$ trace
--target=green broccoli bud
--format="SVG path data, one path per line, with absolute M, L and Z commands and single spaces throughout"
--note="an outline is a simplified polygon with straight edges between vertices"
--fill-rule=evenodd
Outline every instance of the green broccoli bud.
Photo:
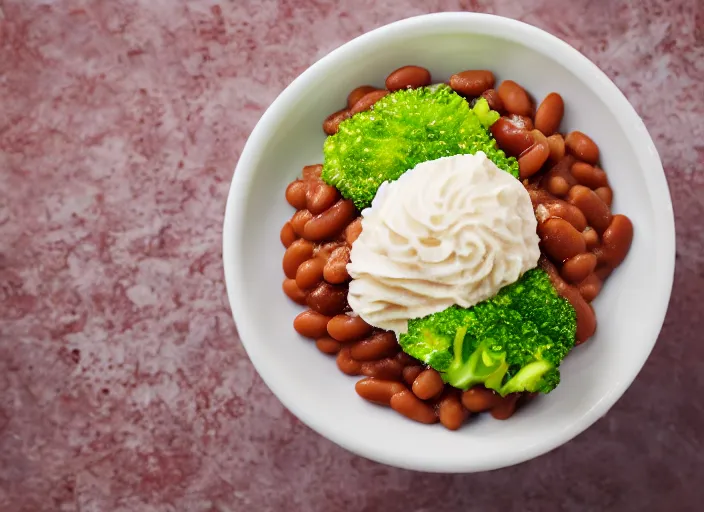
M 491 111 L 485 99 L 480 99 L 472 109 L 465 100 L 446 85 L 408 90 L 401 90 L 388 95 L 377 102 L 371 110 L 357 114 L 339 125 L 338 133 L 327 138 L 324 145 L 324 163 L 322 178 L 325 182 L 338 188 L 344 197 L 352 200 L 360 210 L 370 205 L 380 185 L 386 181 L 394 181 L 407 171 L 422 162 L 459 154 L 473 154 L 481 150 L 500 168 L 518 178 L 519 174 L 517 160 L 504 154 L 497 146 L 487 127 L 498 118 L 498 113 Z
M 558 385 L 560 380 L 559 364 L 575 344 L 576 314 L 569 302 L 558 295 L 545 272 L 539 269 L 531 269 L 516 282 L 501 289 L 496 296 L 467 309 L 455 305 L 441 312 L 409 321 L 407 333 L 401 335 L 399 342 L 404 351 L 440 371 L 446 383 L 465 390 L 480 384 L 503 395 L 523 391 L 548 393 Z

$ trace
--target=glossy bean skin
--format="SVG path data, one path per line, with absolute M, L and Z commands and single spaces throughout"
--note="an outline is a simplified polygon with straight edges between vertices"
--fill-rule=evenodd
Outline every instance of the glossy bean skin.
M 349 347 L 343 346 L 340 350 L 337 355 L 336 362 L 339 369 L 344 373 L 351 376 L 359 375 L 361 373 L 362 365 L 360 362 L 354 360 L 351 356 Z
M 346 245 L 333 250 L 324 267 L 323 272 L 324 279 L 328 282 L 334 284 L 341 284 L 349 280 L 350 278 L 346 267 L 350 260 L 350 249 Z
M 495 78 L 493 72 L 486 70 L 467 70 L 450 76 L 449 86 L 455 91 L 466 96 L 473 97 L 479 96 L 486 91 L 493 88 L 495 83 Z
M 412 391 L 419 399 L 427 400 L 439 394 L 444 389 L 444 383 L 439 373 L 435 370 L 430 368 L 418 374 L 412 385 Z
M 584 300 L 588 302 L 592 302 L 596 298 L 600 292 L 603 284 L 602 280 L 597 277 L 597 276 L 593 273 L 588 276 L 583 281 L 578 284 L 578 289 Z
M 429 85 L 431 84 L 431 73 L 424 67 L 410 66 L 404 66 L 392 72 L 387 78 L 385 82 L 386 88 L 391 92 L 403 89 L 413 89 Z
M 353 220 L 356 215 L 356 209 L 352 201 L 341 199 L 330 208 L 322 213 L 312 218 L 305 224 L 302 236 L 308 240 L 317 241 L 333 238 L 341 233 L 348 224 Z
M 539 205 L 536 209 L 536 217 L 539 222 L 544 222 L 550 218 L 559 218 L 567 221 L 578 231 L 583 231 L 587 226 L 587 221 L 585 216 L 579 209 L 564 201 L 557 199 Z
M 313 217 L 312 213 L 311 213 L 306 209 L 298 210 L 292 217 L 290 221 L 289 221 L 293 229 L 295 234 L 299 237 L 304 237 L 305 226 Z
M 562 262 L 586 251 L 586 245 L 580 232 L 573 227 L 570 223 L 565 220 L 558 218 L 551 218 L 544 222 L 539 224 L 537 231 L 541 241 L 541 246 L 545 252 L 556 262 Z
M 571 173 L 579 184 L 586 186 L 592 189 L 608 186 L 608 180 L 606 174 L 603 170 L 584 162 L 578 162 L 573 163 L 571 170 Z
M 486 99 L 490 109 L 502 113 L 505 109 L 503 103 L 496 90 L 491 88 L 482 93 L 481 96 L 482 98 Z
M 562 277 L 567 281 L 573 283 L 579 283 L 586 279 L 595 269 L 597 264 L 597 258 L 593 253 L 588 252 L 579 254 L 565 261 L 562 267 L 561 272 Z
M 373 328 L 368 324 L 359 316 L 337 315 L 330 320 L 327 326 L 327 331 L 332 338 L 345 343 L 355 341 L 366 337 L 370 335 Z
M 303 290 L 307 290 L 316 287 L 323 279 L 323 270 L 325 263 L 323 259 L 314 257 L 300 264 L 296 272 L 296 283 L 299 288 Z
M 525 116 L 532 117 L 533 111 L 533 104 L 527 92 L 518 84 L 511 80 L 504 80 L 499 86 L 497 90 L 498 94 L 502 101 L 505 109 L 510 113 Z
M 621 264 L 627 255 L 633 240 L 633 225 L 629 218 L 623 215 L 614 215 L 610 225 L 604 232 L 603 236 L 600 261 L 605 262 L 612 270 Z
M 286 199 L 289 204 L 298 210 L 305 209 L 306 207 L 306 192 L 307 186 L 304 180 L 295 180 L 288 185 L 285 194 Z
M 521 128 L 531 132 L 534 130 L 534 125 L 532 120 L 530 117 L 512 114 L 507 116 L 510 122 L 519 128 Z M 540 136 L 545 139 L 541 132 Z M 534 140 L 535 142 L 535 135 Z
M 320 179 L 322 171 L 322 164 L 315 164 L 309 165 L 303 167 L 302 174 L 302 178 L 306 181 L 311 180 Z
M 450 430 L 456 430 L 460 428 L 467 416 L 467 411 L 462 405 L 458 397 L 456 392 L 449 393 L 440 400 L 437 407 L 437 412 L 439 419 L 443 426 Z
M 362 231 L 362 218 L 358 216 L 358 218 L 351 222 L 345 229 L 344 234 L 344 238 L 348 246 L 352 246 L 352 245 L 357 239 L 360 235 Z
M 603 233 L 608 227 L 613 219 L 609 208 L 593 190 L 581 185 L 575 185 L 570 189 L 567 199 L 569 203 L 579 208 L 585 216 L 590 226 L 594 228 L 599 234 Z
M 596 329 L 596 316 L 592 307 L 583 298 L 576 287 L 568 284 L 559 274 L 556 267 L 544 257 L 541 257 L 539 261 L 539 267 L 543 269 L 548 275 L 558 294 L 568 300 L 575 310 L 577 327 L 576 334 L 576 344 L 580 344 L 584 342 L 593 335 Z
M 327 335 L 327 324 L 330 318 L 313 311 L 309 310 L 301 313 L 294 319 L 294 329 L 301 335 L 305 337 L 316 339 L 324 337 Z
M 403 384 L 398 382 L 367 377 L 362 379 L 356 383 L 355 388 L 357 394 L 368 401 L 381 405 L 390 406 L 391 399 L 394 395 L 408 390 Z
M 374 86 L 368 85 L 364 85 L 356 88 L 350 92 L 347 98 L 347 108 L 350 109 L 363 97 L 367 94 L 378 89 Z
M 323 131 L 328 135 L 333 135 L 337 133 L 339 128 L 340 123 L 352 116 L 348 109 L 342 109 L 328 116 L 323 122 Z
M 501 399 L 501 397 L 493 391 L 480 386 L 477 386 L 469 389 L 463 392 L 461 397 L 461 401 L 465 408 L 472 412 L 477 413 L 486 411 L 491 409 L 498 404 Z
M 358 100 L 353 106 L 350 110 L 350 114 L 354 115 L 361 112 L 366 111 L 372 108 L 374 104 L 382 98 L 389 94 L 389 91 L 385 90 L 375 90 L 368 93 Z
M 602 199 L 607 206 L 611 207 L 613 200 L 613 190 L 608 186 L 604 186 L 595 189 L 595 193 Z
M 586 244 L 587 250 L 592 251 L 600 246 L 601 242 L 598 234 L 593 228 L 589 227 L 582 231 L 582 235 L 584 239 Z
M 368 361 L 377 360 L 395 355 L 399 351 L 399 346 L 393 332 L 384 331 L 374 333 L 368 338 L 355 342 L 351 347 L 351 354 L 353 358 L 359 361 Z
M 402 377 L 403 365 L 396 359 L 392 357 L 373 361 L 361 362 L 361 373 L 367 376 L 386 380 L 401 381 Z
M 391 407 L 398 412 L 408 418 L 421 423 L 430 424 L 435 423 L 439 420 L 433 408 L 419 400 L 409 389 L 393 395 L 390 401 Z
M 325 183 L 321 180 L 311 180 L 308 184 L 306 195 L 306 208 L 313 215 L 319 215 L 331 207 L 340 199 L 340 195 L 336 188 Z
M 500 148 L 510 156 L 519 157 L 525 151 L 534 145 L 535 141 L 528 131 L 522 128 L 518 127 L 506 117 L 501 117 L 490 127 L 490 131 L 496 140 Z
M 285 223 L 281 230 L 280 234 L 280 238 L 282 245 L 286 248 L 290 247 L 290 245 L 298 239 L 298 235 L 294 231 L 293 227 L 289 221 Z
M 538 172 L 549 157 L 550 151 L 547 141 L 536 142 L 531 148 L 530 148 L 522 153 L 518 159 L 520 178 L 521 180 L 529 178 Z
M 334 355 L 338 353 L 341 349 L 341 344 L 335 340 L 329 337 L 323 337 L 316 340 L 316 347 L 323 353 L 330 355 Z
M 418 365 L 413 365 L 411 366 L 407 366 L 403 368 L 402 375 L 403 379 L 408 386 L 412 386 L 417 376 L 425 370 L 424 366 Z
M 517 402 L 520 397 L 520 393 L 513 393 L 502 398 L 498 404 L 491 409 L 491 413 L 492 417 L 498 420 L 505 420 L 511 417 L 515 413 Z
M 314 247 L 312 243 L 303 239 L 298 239 L 289 246 L 284 254 L 282 265 L 285 275 L 290 279 L 295 279 L 298 268 L 302 263 L 310 259 L 313 255 Z
M 297 303 L 302 305 L 306 304 L 307 295 L 306 291 L 300 289 L 297 285 L 295 279 L 285 279 L 282 285 L 282 288 L 285 294 L 293 301 Z
M 306 303 L 312 310 L 324 315 L 331 317 L 343 313 L 348 306 L 347 299 L 347 288 L 343 286 L 332 285 L 325 282 L 320 282 L 307 296 Z
M 546 180 L 545 186 L 547 191 L 557 197 L 562 197 L 566 196 L 569 191 L 570 187 L 569 183 L 563 176 L 555 175 Z
M 570 132 L 565 139 L 565 144 L 568 151 L 580 160 L 593 165 L 597 164 L 599 157 L 599 151 L 598 147 L 590 137 L 583 133 L 578 131 Z
M 558 130 L 564 114 L 564 102 L 561 96 L 554 92 L 547 95 L 536 111 L 535 120 L 535 128 L 539 130 L 546 136 L 551 136 Z
M 416 359 L 402 351 L 399 351 L 395 356 L 398 361 L 405 367 L 407 366 L 411 366 L 420 364 L 420 362 Z
M 564 139 L 561 134 L 557 133 L 547 137 L 548 144 L 550 149 L 550 162 L 556 163 L 563 159 L 565 155 L 565 144 Z

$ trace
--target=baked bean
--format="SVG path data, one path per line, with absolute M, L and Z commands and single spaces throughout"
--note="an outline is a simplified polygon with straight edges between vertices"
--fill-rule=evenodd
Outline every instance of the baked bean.
M 558 218 L 568 221 L 578 231 L 583 231 L 587 226 L 587 221 L 582 212 L 576 207 L 562 200 L 557 199 L 540 205 L 536 209 L 536 216 L 540 222 L 544 222 L 550 218 Z
M 530 132 L 530 131 L 534 130 L 534 125 L 532 120 L 530 117 L 513 114 L 507 117 L 516 127 L 522 128 Z
M 579 283 L 588 277 L 594 270 L 597 264 L 597 259 L 595 255 L 591 253 L 581 253 L 565 261 L 562 267 L 561 272 L 562 277 L 568 281 L 574 283 Z
M 437 411 L 439 419 L 443 426 L 444 426 L 450 430 L 458 430 L 467 416 L 467 410 L 463 408 L 456 392 L 451 392 L 442 398 L 438 404 Z
M 361 367 L 361 373 L 369 377 L 373 377 L 381 379 L 400 381 L 402 378 L 403 365 L 399 361 L 394 358 L 385 358 L 380 360 L 372 361 L 362 362 Z
M 282 286 L 284 293 L 293 301 L 297 303 L 302 305 L 306 303 L 307 293 L 299 288 L 296 283 L 295 279 L 285 279 Z
M 478 386 L 467 390 L 462 393 L 461 400 L 462 404 L 471 412 L 477 413 L 485 411 L 490 409 L 497 405 L 501 399 L 501 397 L 493 391 L 480 386 Z
M 439 373 L 433 369 L 425 370 L 417 376 L 412 385 L 412 392 L 419 398 L 425 400 L 429 399 L 439 394 L 444 389 L 444 383 Z
M 400 350 L 395 357 L 403 366 L 411 366 L 419 364 L 419 361 L 411 356 Z
M 347 98 L 347 108 L 350 109 L 363 97 L 367 94 L 378 89 L 374 86 L 368 85 L 363 85 L 352 90 L 349 94 Z
M 568 182 L 563 176 L 555 175 L 546 180 L 545 186 L 547 191 L 554 195 L 559 197 L 563 197 L 569 192 L 570 186 Z
M 312 180 L 308 182 L 306 194 L 306 207 L 314 216 L 322 213 L 326 210 L 334 205 L 339 199 L 340 195 L 337 189 L 319 180 Z
M 526 179 L 537 173 L 548 159 L 550 152 L 548 144 L 546 140 L 540 142 L 536 141 L 531 148 L 523 152 L 518 159 L 520 179 Z
M 383 331 L 374 333 L 368 338 L 355 342 L 351 347 L 351 354 L 353 358 L 359 361 L 369 361 L 381 359 L 395 355 L 399 351 L 399 346 L 394 333 L 387 331 Z
M 313 215 L 306 209 L 298 210 L 291 218 L 290 222 L 296 235 L 300 237 L 304 237 L 305 227 L 308 221 L 312 219 Z
M 491 413 L 492 417 L 498 420 L 506 420 L 514 414 L 517 402 L 520 397 L 520 393 L 513 393 L 501 398 L 500 402 L 491 409 Z
M 553 135 L 558 129 L 564 114 L 564 102 L 561 96 L 554 92 L 547 95 L 536 111 L 535 120 L 535 127 L 547 136 Z
M 367 110 L 371 109 L 374 104 L 388 94 L 390 92 L 386 90 L 375 90 L 368 93 L 358 100 L 350 110 L 350 114 L 354 115 Z
M 344 238 L 347 244 L 350 246 L 353 244 L 360 235 L 362 231 L 362 218 L 358 217 L 349 224 L 345 229 L 344 234 Z
M 598 295 L 601 290 L 603 284 L 601 280 L 593 273 L 587 276 L 583 281 L 579 283 L 578 288 L 580 293 L 586 302 L 592 302 Z
M 327 263 L 332 254 L 337 248 L 342 247 L 340 242 L 333 241 L 316 246 L 315 256 L 321 259 Z
M 418 365 L 416 366 L 407 366 L 404 368 L 402 373 L 403 379 L 410 387 L 418 376 L 426 369 L 422 366 Z
M 311 310 L 303 312 L 296 316 L 293 323 L 294 329 L 301 335 L 305 337 L 316 339 L 324 337 L 327 335 L 327 331 L 326 326 L 330 319 L 329 317 L 320 314 Z
M 283 245 L 287 248 L 294 242 L 298 239 L 298 237 L 293 228 L 290 222 L 286 222 L 282 228 L 280 234 L 280 239 Z
M 543 187 L 547 189 L 547 185 L 553 179 L 559 177 L 563 179 L 571 187 L 578 183 L 577 182 L 570 172 L 570 168 L 575 159 L 571 156 L 566 156 L 550 168 L 541 179 L 540 184 Z
M 387 89 L 392 92 L 403 89 L 413 89 L 429 85 L 431 84 L 431 74 L 427 69 L 422 67 L 409 65 L 400 68 L 392 72 L 386 79 L 385 84 Z
M 337 354 L 341 349 L 341 344 L 335 340 L 329 337 L 323 337 L 316 340 L 316 347 L 322 352 L 326 354 L 333 355 Z
M 420 400 L 409 390 L 405 390 L 401 392 L 394 394 L 390 400 L 390 404 L 393 409 L 410 419 L 422 423 L 429 424 L 436 423 L 438 419 L 433 408 Z
M 539 266 L 548 274 L 555 289 L 563 298 L 567 299 L 575 310 L 577 327 L 576 332 L 576 343 L 581 344 L 594 334 L 596 327 L 596 317 L 593 309 L 583 298 L 576 287 L 568 284 L 559 274 L 556 267 L 544 257 L 540 257 Z
M 309 220 L 305 225 L 303 235 L 307 240 L 318 241 L 332 238 L 341 233 L 356 215 L 356 210 L 354 204 L 351 200 L 341 199 L 327 210 Z
M 502 101 L 506 110 L 510 113 L 525 116 L 532 117 L 533 111 L 533 104 L 527 92 L 518 84 L 511 80 L 504 80 L 499 86 L 497 90 L 498 94 Z
M 313 310 L 327 316 L 333 316 L 343 313 L 348 306 L 347 297 L 348 290 L 346 286 L 336 286 L 322 281 L 319 285 L 308 294 L 306 301 L 307 305 Z
M 566 136 L 565 143 L 567 150 L 573 155 L 579 159 L 590 164 L 595 165 L 599 159 L 599 149 L 592 139 L 585 134 L 579 131 L 573 131 Z
M 603 186 L 595 189 L 595 193 L 602 199 L 607 206 L 611 207 L 613 199 L 613 193 L 612 189 L 608 186 Z
M 608 264 L 602 264 L 597 266 L 596 270 L 594 272 L 595 276 L 601 280 L 602 282 L 606 280 L 611 274 L 613 270 Z
M 504 112 L 504 106 L 502 101 L 495 89 L 491 88 L 483 92 L 480 96 L 486 99 L 490 109 L 499 112 Z
M 556 262 L 562 262 L 577 255 L 586 251 L 586 245 L 583 238 L 578 230 L 567 221 L 559 218 L 550 218 L 545 222 L 538 225 L 537 232 L 541 240 L 541 245 L 544 251 Z
M 307 290 L 316 286 L 323 280 L 323 268 L 325 264 L 324 260 L 314 257 L 300 264 L 296 272 L 296 283 L 300 289 Z
M 390 406 L 391 397 L 408 389 L 403 384 L 398 382 L 379 379 L 367 377 L 360 380 L 355 384 L 355 389 L 359 396 L 371 402 L 381 405 Z
M 591 227 L 588 227 L 582 231 L 582 235 L 584 239 L 586 244 L 587 250 L 591 251 L 600 246 L 600 241 L 598 233 Z
M 360 362 L 354 360 L 351 356 L 349 347 L 342 347 L 337 355 L 336 362 L 339 369 L 344 373 L 352 376 L 360 374 L 362 366 Z
M 295 279 L 298 267 L 304 262 L 310 259 L 313 255 L 314 247 L 312 243 L 303 239 L 299 239 L 292 243 L 287 249 L 284 255 L 282 264 L 285 275 L 290 279 Z
M 323 166 L 320 164 L 315 164 L 309 165 L 303 167 L 302 174 L 303 180 L 310 180 L 319 179 L 321 176 Z
M 340 314 L 331 319 L 327 326 L 327 331 L 331 337 L 342 342 L 349 342 L 358 340 L 366 337 L 371 333 L 373 328 L 368 324 L 359 316 L 352 316 L 344 314 Z
M 486 70 L 466 70 L 451 76 L 449 82 L 450 87 L 455 91 L 466 96 L 475 97 L 480 95 L 489 89 L 493 89 L 495 82 L 495 78 L 493 72 Z
M 323 122 L 323 131 L 328 135 L 333 135 L 337 133 L 339 129 L 339 125 L 345 120 L 352 116 L 347 108 L 336 112 L 328 116 Z
M 529 148 L 535 144 L 535 141 L 528 131 L 515 125 L 506 117 L 500 117 L 495 123 L 491 125 L 490 130 L 497 142 L 499 146 L 507 155 L 517 157 Z
M 289 204 L 298 210 L 305 209 L 306 207 L 306 183 L 302 180 L 298 179 L 290 183 L 287 187 L 285 194 L 286 199 Z
M 606 263 L 611 269 L 615 269 L 625 258 L 630 248 L 633 237 L 633 225 L 629 218 L 623 215 L 614 215 L 612 221 L 608 228 L 604 231 L 603 236 L 602 254 L 600 260 Z
M 565 153 L 565 144 L 564 139 L 561 134 L 557 133 L 547 137 L 548 144 L 550 148 L 550 162 L 556 163 L 560 161 L 564 157 Z
M 343 246 L 335 249 L 331 254 L 325 265 L 323 272 L 324 278 L 327 282 L 334 284 L 340 284 L 345 282 L 350 278 L 346 267 L 350 260 L 350 251 L 349 247 Z
M 595 189 L 600 187 L 604 187 L 608 185 L 608 180 L 606 174 L 603 170 L 586 163 L 578 161 L 573 164 L 571 169 L 571 173 L 575 178 L 579 184 Z
M 570 190 L 567 198 L 568 202 L 579 208 L 585 216 L 590 226 L 594 228 L 600 234 L 606 230 L 611 222 L 612 216 L 609 208 L 593 190 L 581 185 L 575 185 Z

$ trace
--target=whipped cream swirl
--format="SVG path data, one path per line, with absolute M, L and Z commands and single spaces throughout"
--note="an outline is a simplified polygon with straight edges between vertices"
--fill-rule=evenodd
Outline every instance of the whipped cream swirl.
M 350 283 L 348 299 L 351 308 L 369 324 L 398 333 L 406 332 L 408 320 L 441 311 L 455 304 L 464 307 L 470 307 L 495 295 L 501 288 L 518 280 L 524 272 L 536 266 L 540 253 L 536 231 L 537 223 L 528 193 L 519 180 L 501 170 L 481 152 L 474 155 L 458 155 L 421 163 L 395 181 L 382 183 L 370 207 L 362 212 L 362 233 L 352 246 L 351 260 L 346 269 L 354 280 Z

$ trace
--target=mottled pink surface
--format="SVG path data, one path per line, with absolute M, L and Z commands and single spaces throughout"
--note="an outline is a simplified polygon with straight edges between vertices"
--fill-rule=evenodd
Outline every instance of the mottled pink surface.
M 407 1 L 403 2 L 299 0 L 291 1 L 126 0 L 98 1 L 0 0 L 0 511 L 299 511 L 616 510 L 620 511 L 699 510 L 704 499 L 704 344 L 704 121 L 704 4 L 699 0 Z M 302 426 L 268 391 L 245 356 L 230 315 L 222 277 L 221 222 L 231 174 L 247 136 L 264 109 L 293 78 L 325 53 L 362 32 L 400 18 L 437 10 L 477 10 L 515 17 L 546 29 L 581 49 L 616 81 L 642 115 L 659 148 L 672 192 L 678 225 L 678 254 L 673 299 L 660 341 L 636 382 L 608 415 L 576 440 L 548 455 L 516 467 L 480 475 L 426 475 L 384 467 L 352 455 Z

